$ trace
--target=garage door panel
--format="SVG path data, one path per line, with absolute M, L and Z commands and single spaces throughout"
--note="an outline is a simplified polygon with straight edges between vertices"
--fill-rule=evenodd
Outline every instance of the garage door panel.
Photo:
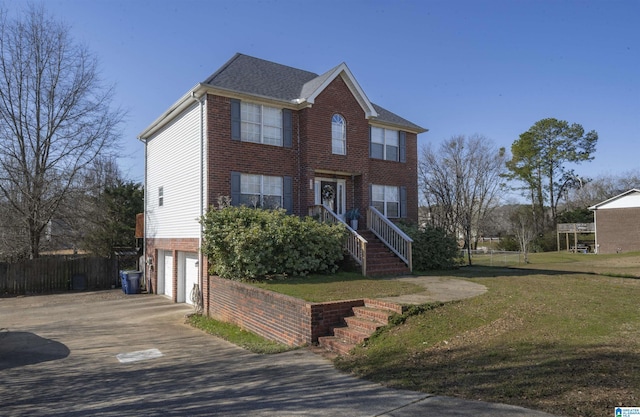
M 164 285 L 164 289 L 163 294 L 172 297 L 173 295 L 173 255 L 165 254 L 164 257 L 164 275 L 163 279 Z

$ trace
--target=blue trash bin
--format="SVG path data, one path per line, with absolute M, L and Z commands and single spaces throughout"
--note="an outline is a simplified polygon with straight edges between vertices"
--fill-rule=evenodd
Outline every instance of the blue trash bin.
M 128 292 L 128 281 L 127 274 L 128 276 L 128 271 L 120 270 L 119 273 L 120 280 L 121 282 L 122 290 L 126 295 Z
M 142 273 L 141 271 L 126 271 L 127 290 L 125 294 L 140 294 L 140 281 Z

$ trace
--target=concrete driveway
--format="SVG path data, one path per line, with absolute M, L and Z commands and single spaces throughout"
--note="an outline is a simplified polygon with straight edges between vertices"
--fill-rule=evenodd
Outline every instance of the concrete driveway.
M 120 290 L 0 299 L 0 414 L 4 416 L 216 416 L 383 416 L 396 417 L 419 416 L 550 416 L 516 407 L 461 400 L 414 392 L 393 390 L 340 373 L 326 359 L 305 349 L 274 355 L 256 355 L 185 325 L 184 317 L 191 309 L 155 295 L 124 295 Z

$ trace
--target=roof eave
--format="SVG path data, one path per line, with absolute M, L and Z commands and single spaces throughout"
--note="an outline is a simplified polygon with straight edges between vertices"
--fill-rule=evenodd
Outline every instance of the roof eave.
M 138 135 L 138 140 L 145 141 L 155 134 L 159 130 L 171 121 L 183 111 L 192 104 L 194 99 L 199 100 L 206 94 L 211 94 L 233 98 L 249 98 L 267 103 L 272 103 L 284 107 L 297 110 L 309 106 L 304 100 L 299 102 L 296 100 L 292 101 L 277 99 L 271 97 L 260 95 L 239 92 L 235 90 L 212 86 L 204 83 L 198 83 L 185 94 L 167 110 Z
M 147 140 L 160 129 L 163 127 L 193 103 L 193 100 L 198 100 L 202 97 L 203 85 L 202 83 L 198 83 L 185 94 L 168 109 L 136 137 L 143 142 Z
M 640 189 L 633 188 L 606 200 L 590 207 L 588 207 L 588 209 L 594 211 L 598 209 L 600 207 L 613 201 L 623 197 L 631 193 L 635 192 L 640 193 Z

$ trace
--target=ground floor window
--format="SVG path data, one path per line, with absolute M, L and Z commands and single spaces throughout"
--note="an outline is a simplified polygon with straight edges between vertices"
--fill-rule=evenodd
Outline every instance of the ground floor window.
M 400 218 L 400 198 L 399 187 L 395 186 L 377 185 L 373 184 L 371 189 L 372 193 L 372 206 L 374 207 L 384 215 L 389 218 Z
M 283 207 L 283 177 L 247 174 L 240 174 L 240 204 L 250 207 L 272 209 Z

